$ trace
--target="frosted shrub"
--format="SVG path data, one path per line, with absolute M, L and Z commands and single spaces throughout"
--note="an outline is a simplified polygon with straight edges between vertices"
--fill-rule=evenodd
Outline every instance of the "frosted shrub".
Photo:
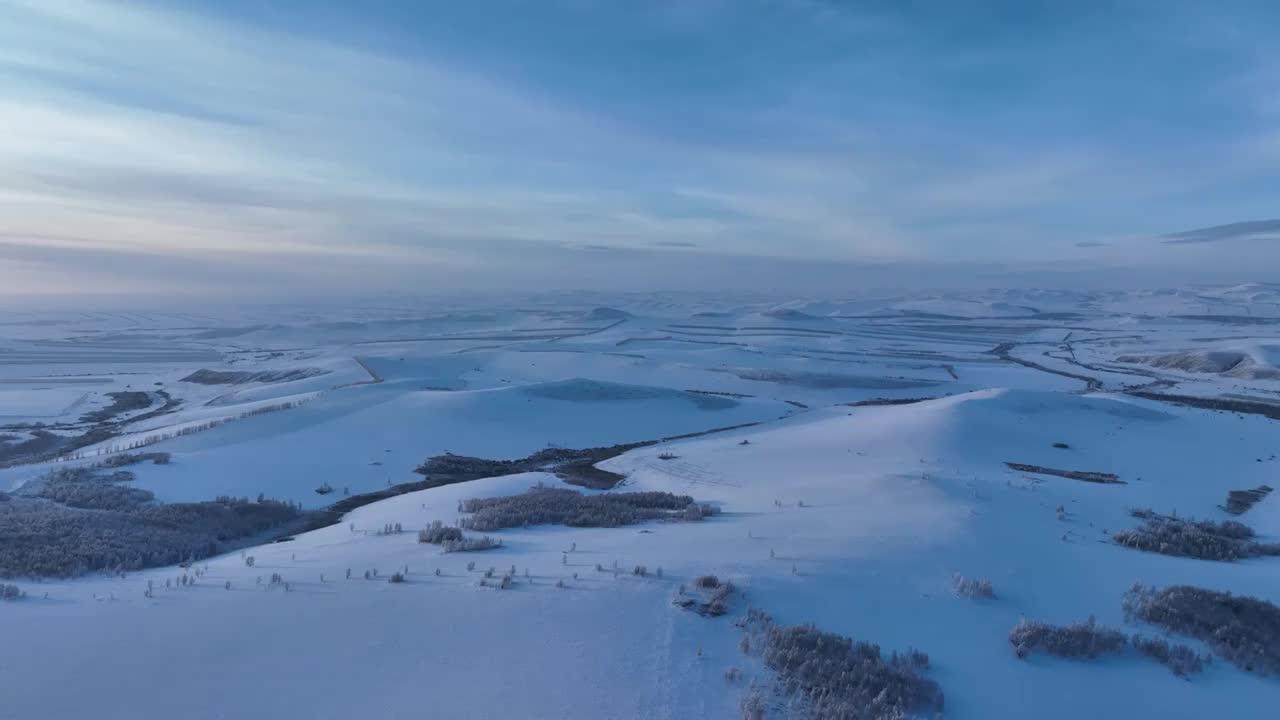
M 442 545 L 448 542 L 457 542 L 463 540 L 463 534 L 460 528 L 444 526 L 440 520 L 436 520 L 428 527 L 423 529 L 418 532 L 418 542 L 430 544 Z
M 1117 544 L 1139 550 L 1175 556 L 1190 557 L 1203 560 L 1230 561 L 1264 555 L 1280 555 L 1280 544 L 1253 542 L 1253 529 L 1237 521 L 1212 522 L 1159 515 L 1149 510 L 1136 510 L 1131 513 L 1144 521 L 1138 528 L 1116 532 L 1112 538 Z
M 1162 638 L 1149 638 L 1136 634 L 1131 637 L 1131 645 L 1142 654 L 1166 666 L 1177 676 L 1183 677 L 1203 671 L 1205 660 L 1191 648 L 1182 644 L 1171 644 Z
M 459 540 L 446 541 L 442 545 L 443 552 L 448 553 L 481 551 L 501 547 L 501 539 L 496 540 L 486 535 L 477 537 L 465 537 Z
M 1125 595 L 1123 605 L 1126 617 L 1157 625 L 1170 631 L 1198 638 L 1205 642 L 1214 653 L 1248 671 L 1280 676 L 1280 607 L 1266 600 L 1184 585 L 1170 586 L 1159 590 L 1136 583 Z
M 972 598 L 991 599 L 995 597 L 992 584 L 989 579 L 971 579 L 955 573 L 952 578 L 953 589 L 959 595 Z
M 8 584 L 0 583 L 0 600 L 10 601 L 19 599 L 26 596 L 16 584 Z
M 397 584 L 405 582 L 405 577 L 404 573 L 398 571 L 391 574 L 388 578 L 388 582 L 392 584 Z
M 775 626 L 761 613 L 753 623 L 757 632 L 764 632 L 763 658 L 767 667 L 777 673 L 782 689 L 788 694 L 801 696 L 805 700 L 810 717 L 837 720 L 896 720 L 907 717 L 930 717 L 941 714 L 944 706 L 943 692 L 937 683 L 923 674 L 928 656 L 915 650 L 907 655 L 890 654 L 886 659 L 877 645 L 822 631 L 811 625 Z M 747 716 L 744 702 L 744 717 L 763 717 L 759 714 Z M 759 711 L 763 713 L 763 702 L 758 702 Z
M 1056 626 L 1037 621 L 1030 621 L 1024 618 L 1010 631 L 1009 640 L 1019 658 L 1024 658 L 1035 651 L 1066 658 L 1095 658 L 1101 654 L 1117 654 L 1123 652 L 1127 644 L 1127 637 L 1118 631 L 1098 626 L 1092 617 L 1086 623 L 1077 623 L 1067 626 Z

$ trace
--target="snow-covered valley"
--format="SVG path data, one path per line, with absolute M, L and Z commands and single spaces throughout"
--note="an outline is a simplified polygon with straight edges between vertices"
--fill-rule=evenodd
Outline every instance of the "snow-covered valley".
M 1230 493 L 1275 485 L 1280 471 L 1280 303 L 1274 285 L 1156 292 L 1086 293 L 1020 291 L 782 302 L 690 296 L 573 297 L 435 307 L 258 310 L 221 314 L 14 314 L 0 330 L 0 474 L 3 574 L 26 597 L 0 602 L 0 718 L 336 718 L 367 717 L 690 718 L 745 717 L 744 700 L 763 707 L 764 717 L 805 717 L 814 706 L 743 633 L 749 607 L 767 612 L 779 626 L 807 625 L 893 651 L 928 653 L 926 676 L 942 689 L 945 718 L 1271 717 L 1280 701 L 1280 679 L 1261 665 L 1246 670 L 1200 638 L 1135 618 L 1121 606 L 1130 587 L 1187 585 L 1280 603 L 1280 558 L 1263 550 L 1228 562 L 1140 550 L 1115 536 L 1142 526 L 1141 508 L 1170 525 L 1182 518 L 1249 525 L 1258 548 L 1280 540 L 1280 498 L 1264 494 L 1241 514 L 1228 513 Z M 263 496 L 306 515 L 345 502 L 343 514 L 306 533 L 285 525 L 221 542 L 183 566 L 103 561 L 69 577 L 31 576 L 15 530 L 52 503 L 50 473 L 102 473 L 117 465 L 131 477 L 92 481 L 149 493 L 141 507 Z M 473 532 L 465 500 L 522 494 L 536 487 L 602 494 L 669 492 L 715 511 L 700 520 L 651 520 L 607 528 L 538 523 Z M 1009 635 L 1022 618 L 1065 626 L 1095 618 L 1097 625 L 1185 644 L 1211 663 L 1184 678 L 1131 649 L 1085 660 L 1016 652 Z M 510 462 L 553 449 L 599 448 L 637 442 L 597 464 L 622 479 L 612 490 L 569 485 L 555 465 L 402 492 L 429 458 L 452 455 Z M 502 541 L 482 552 L 445 552 L 417 535 L 436 521 Z M 678 607 L 704 598 L 697 577 L 733 582 L 722 616 Z M 957 591 L 956 575 L 990 582 L 991 598 Z M 127 463 L 128 453 L 162 453 L 165 462 Z M 1262 655 L 1280 659 L 1280 635 L 1273 635 Z

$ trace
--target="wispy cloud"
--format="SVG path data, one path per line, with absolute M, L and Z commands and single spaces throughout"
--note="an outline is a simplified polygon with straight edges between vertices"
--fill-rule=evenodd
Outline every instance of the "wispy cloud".
M 1167 234 L 1161 237 L 1161 242 L 1165 244 L 1192 244 L 1244 240 L 1280 240 L 1280 220 L 1261 220 L 1227 224 Z
M 130 272 L 122 257 L 202 278 L 213 286 L 260 266 L 277 282 L 332 275 L 359 257 L 370 272 L 447 269 L 440 282 L 510 264 L 543 269 L 605 249 L 665 254 L 659 250 L 803 260 L 930 262 L 1042 260 L 1088 246 L 1096 237 L 1152 236 L 1152 224 L 1189 226 L 1258 215 L 1280 177 L 1262 148 L 1279 147 L 1276 105 L 1267 91 L 1280 63 L 1248 23 L 1227 23 L 1185 48 L 1182 34 L 1143 29 L 1160 13 L 1120 18 L 1112 35 L 981 22 L 971 42 L 946 33 L 948 23 L 978 22 L 964 15 L 919 18 L 909 10 L 803 0 L 752 3 L 664 2 L 620 9 L 615 3 L 549 2 L 537 14 L 496 24 L 465 5 L 433 9 L 431 42 L 345 2 L 326 6 L 337 20 L 269 23 L 227 7 L 116 0 L 0 0 L 0 228 L 11 269 L 21 262 L 39 282 L 85 286 L 117 287 Z M 1158 94 L 1150 77 L 1107 71 L 1108 53 L 1136 42 L 1171 67 L 1201 68 L 1199 52 L 1221 57 L 1229 77 L 1186 76 L 1217 92 L 1211 112 L 1194 104 L 1195 85 L 1180 97 Z M 590 26 L 591 36 L 556 37 Z M 200 257 L 217 271 L 199 275 Z M 1196 12 L 1171 20 L 1192 26 Z

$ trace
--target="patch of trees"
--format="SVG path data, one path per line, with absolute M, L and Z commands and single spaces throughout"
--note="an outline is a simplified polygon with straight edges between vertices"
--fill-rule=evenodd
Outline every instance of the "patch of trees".
M 440 520 L 434 520 L 430 526 L 419 531 L 417 540 L 421 543 L 441 545 L 447 542 L 455 542 L 463 539 L 463 534 L 460 528 L 449 526 L 444 526 Z
M 313 516 L 295 505 L 271 500 L 224 497 L 205 502 L 161 504 L 152 502 L 149 492 L 119 486 L 121 473 L 104 476 L 87 469 L 58 472 L 51 483 L 48 478 L 40 481 L 37 498 L 16 496 L 0 507 L 0 577 L 29 576 L 69 577 L 96 571 L 118 572 L 181 563 L 224 552 L 234 541 L 252 539 L 268 531 L 306 526 Z M 148 500 L 139 503 L 142 492 Z
M 112 455 L 94 464 L 95 467 L 104 468 L 115 468 L 124 467 L 149 461 L 156 465 L 168 465 L 171 461 L 171 454 L 167 452 L 125 452 Z
M 127 471 L 119 471 L 109 474 L 103 474 L 88 468 L 68 468 L 53 470 L 35 482 L 35 495 L 74 508 L 86 509 L 130 511 L 153 501 L 154 494 L 144 489 L 133 488 L 120 484 L 134 479 L 134 475 Z
M 1231 520 L 1221 522 L 1203 521 L 1162 515 L 1145 508 L 1130 512 L 1133 516 L 1144 520 L 1139 527 L 1115 533 L 1111 538 L 1119 545 L 1143 551 L 1205 560 L 1228 561 L 1261 556 L 1280 555 L 1280 543 L 1261 543 L 1253 541 L 1254 533 L 1250 526 Z
M 0 600 L 11 601 L 25 597 L 25 593 L 16 584 L 10 584 L 0 583 Z
M 752 608 L 740 624 L 748 632 L 742 649 L 749 653 L 758 651 L 769 669 L 776 672 L 783 693 L 803 697 L 809 717 L 837 720 L 897 720 L 904 717 L 941 715 L 944 705 L 944 695 L 938 683 L 923 674 L 929 666 L 929 655 L 917 650 L 884 656 L 878 645 L 822 631 L 811 625 L 776 625 L 767 614 Z M 744 716 L 757 717 L 761 715 L 747 715 L 748 704 L 744 702 Z M 755 702 L 751 706 L 762 711 L 761 703 Z
M 702 575 L 694 579 L 694 588 L 702 593 L 703 598 L 687 595 L 683 584 L 680 588 L 673 604 L 684 609 L 692 611 L 704 616 L 717 617 L 726 614 L 729 608 L 729 601 L 736 589 L 732 582 L 726 580 L 722 582 L 716 575 Z
M 1164 665 L 1177 676 L 1184 677 L 1201 671 L 1207 658 L 1199 656 L 1191 647 L 1180 644 L 1171 644 L 1164 639 L 1147 637 L 1137 634 L 1128 636 L 1117 630 L 1099 626 L 1092 617 L 1086 622 L 1060 626 L 1023 619 L 1010 631 L 1009 640 L 1019 658 L 1024 658 L 1033 653 L 1041 653 L 1069 659 L 1094 659 L 1103 655 L 1119 655 L 1133 650 Z
M 577 491 L 565 488 L 534 487 L 522 494 L 489 498 L 467 499 L 460 504 L 461 511 L 472 515 L 459 521 L 463 529 L 485 531 L 553 524 L 574 527 L 617 527 L 652 520 L 700 520 L 716 511 L 713 507 L 695 504 L 692 497 L 657 491 L 584 495 Z
M 1157 625 L 1171 632 L 1187 635 L 1204 641 L 1214 653 L 1248 671 L 1275 676 L 1280 674 L 1280 607 L 1262 599 L 1185 585 L 1176 585 L 1160 589 L 1136 584 L 1124 595 L 1123 606 L 1126 617 Z

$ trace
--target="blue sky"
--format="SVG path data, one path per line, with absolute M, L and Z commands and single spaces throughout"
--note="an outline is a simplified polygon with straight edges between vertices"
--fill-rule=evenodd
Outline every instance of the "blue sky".
M 795 281 L 783 268 L 826 268 L 838 287 L 841 277 L 1024 280 L 1068 274 L 1197 280 L 1271 279 L 1280 264 L 1280 229 L 1255 223 L 1280 217 L 1280 10 L 1274 3 L 846 2 L 799 0 L 343 2 L 0 0 L 0 293 L 275 292 L 564 285 L 641 288 Z M 1256 224 L 1205 234 L 1212 242 L 1165 242 L 1163 235 L 1245 221 Z

